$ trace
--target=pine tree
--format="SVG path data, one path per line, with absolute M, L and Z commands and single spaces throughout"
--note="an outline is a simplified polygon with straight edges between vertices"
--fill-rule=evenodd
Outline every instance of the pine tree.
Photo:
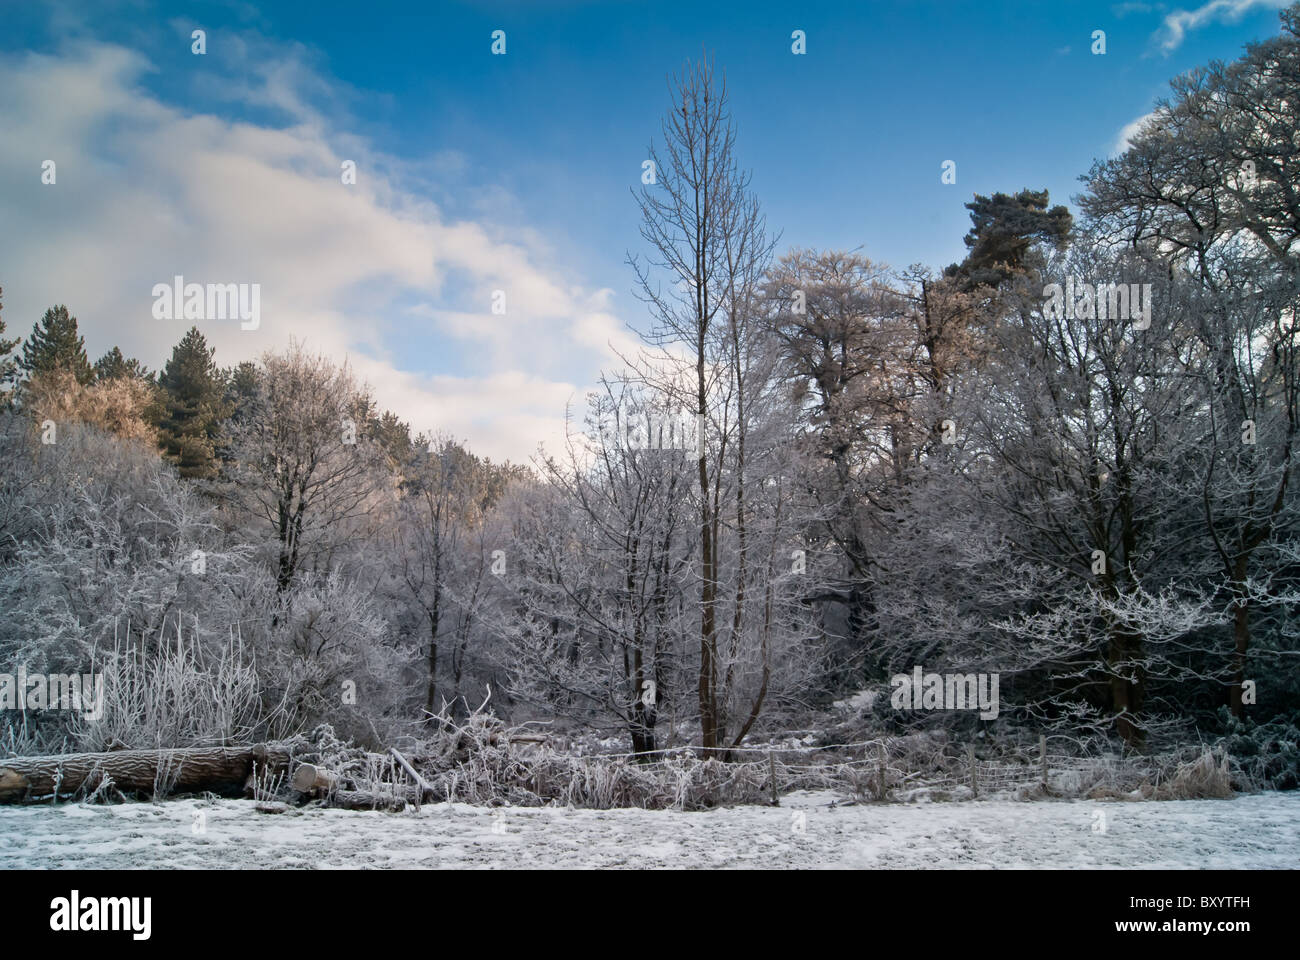
M 164 393 L 163 410 L 159 425 L 160 441 L 165 456 L 176 464 L 182 477 L 212 477 L 217 467 L 216 447 L 219 441 L 221 424 L 228 414 L 229 405 L 225 398 L 225 381 L 213 360 L 215 348 L 210 348 L 197 328 L 192 327 L 174 348 L 159 380 Z
M 153 374 L 135 358 L 126 358 L 122 353 L 119 347 L 115 346 L 94 364 L 96 378 L 101 381 L 129 378 L 149 381 L 153 381 Z
M 946 269 L 946 276 L 955 278 L 963 289 L 969 291 L 981 286 L 996 287 L 1027 269 L 1033 243 L 1037 241 L 1062 249 L 1072 230 L 1072 217 L 1067 208 L 1061 205 L 1049 207 L 1049 191 L 1025 189 L 1014 195 L 995 193 L 990 197 L 977 194 L 972 202 L 965 205 L 970 212 L 972 227 L 963 241 L 970 251 L 965 260 Z
M 4 407 L 8 402 L 12 387 L 18 376 L 17 361 L 10 354 L 19 343 L 20 339 L 7 340 L 3 336 L 5 324 L 0 316 L 0 407 Z M 2 311 L 3 288 L 0 288 L 0 311 Z
M 78 334 L 76 317 L 71 316 L 65 305 L 57 305 L 47 310 L 23 346 L 19 365 L 28 378 L 60 370 L 72 373 L 80 384 L 88 384 L 93 380 L 94 372 L 87 358 L 83 337 Z
M 222 371 L 225 384 L 225 399 L 230 409 L 230 418 L 237 422 L 243 422 L 255 414 L 259 401 L 262 377 L 257 364 L 251 361 L 242 361 L 236 366 Z

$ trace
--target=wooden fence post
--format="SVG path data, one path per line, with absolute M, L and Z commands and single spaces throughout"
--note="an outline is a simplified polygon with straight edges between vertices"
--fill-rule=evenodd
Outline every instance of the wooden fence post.
M 1042 784 L 1045 789 L 1048 785 L 1048 765 L 1046 745 L 1046 736 L 1040 734 L 1039 745 Z
M 887 754 L 885 745 L 883 739 L 880 747 L 878 777 L 878 799 L 883 802 L 887 799 Z
M 970 771 L 970 778 L 972 794 L 973 798 L 978 796 L 978 783 L 976 761 L 974 744 L 968 745 L 968 759 Z

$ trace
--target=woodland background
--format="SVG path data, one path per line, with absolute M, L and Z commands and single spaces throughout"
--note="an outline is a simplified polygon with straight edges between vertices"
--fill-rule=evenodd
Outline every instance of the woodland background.
M 1227 737 L 1235 752 L 1266 752 L 1261 769 L 1276 786 L 1296 786 L 1300 703 L 1300 501 L 1295 466 L 1300 403 L 1296 306 L 1300 290 L 1300 5 L 1282 12 L 1282 35 L 1178 79 L 1125 152 L 1086 171 L 1075 217 L 1034 188 L 974 197 L 962 263 L 894 268 L 851 250 L 780 249 L 741 163 L 721 72 L 700 61 L 679 74 L 652 153 L 657 179 L 637 193 L 643 226 L 629 263 L 650 320 L 642 352 L 608 375 L 571 419 L 569 443 L 524 465 L 487 461 L 450 436 L 414 434 L 398 413 L 379 409 L 345 364 L 303 345 L 226 368 L 194 327 L 155 373 L 115 348 L 92 364 L 69 307 L 52 306 L 21 339 L 0 326 L 0 670 L 107 673 L 108 707 L 99 721 L 55 711 L 0 714 L 1 746 L 16 753 L 253 742 L 331 725 L 341 737 L 376 744 L 488 704 L 504 720 L 535 720 L 640 755 L 688 743 L 712 757 L 785 731 L 824 728 L 846 697 L 861 729 L 892 734 L 927 725 L 996 736 L 1043 730 L 1142 751 Z M 1000 674 L 1001 716 L 991 722 L 965 712 L 899 712 L 889 707 L 889 677 L 919 665 L 932 672 Z M 1045 308 L 1044 287 L 1070 279 L 1087 284 L 1150 284 L 1153 312 L 1148 330 L 1081 302 L 1062 317 Z

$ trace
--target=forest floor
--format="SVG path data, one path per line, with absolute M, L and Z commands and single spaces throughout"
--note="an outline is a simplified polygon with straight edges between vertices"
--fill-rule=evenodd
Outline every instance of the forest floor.
M 1002 800 L 853 805 L 821 792 L 786 795 L 780 807 L 735 807 L 708 811 L 582 810 L 431 804 L 399 814 L 304 808 L 277 814 L 256 813 L 252 801 L 181 799 L 158 803 L 0 807 L 0 868 L 972 868 L 1300 868 L 1300 792 L 1251 794 L 1224 800 L 1120 802 Z

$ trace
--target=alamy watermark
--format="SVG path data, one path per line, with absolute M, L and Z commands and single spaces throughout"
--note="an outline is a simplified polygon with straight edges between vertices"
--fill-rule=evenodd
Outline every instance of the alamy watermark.
M 891 705 L 898 710 L 979 710 L 980 719 L 991 720 L 999 716 L 999 673 L 944 674 L 924 672 L 922 667 L 916 665 L 910 675 L 900 674 L 891 678 Z
M 76 932 L 87 931 L 106 932 L 121 931 L 130 932 L 135 941 L 149 940 L 151 936 L 151 913 L 152 901 L 150 897 L 84 897 L 74 888 L 68 897 L 58 897 L 51 900 L 50 930 L 58 932 Z
M 215 320 L 240 319 L 240 329 L 250 331 L 260 327 L 260 283 L 186 283 L 182 275 L 175 275 L 171 284 L 159 283 L 154 285 L 151 292 L 154 299 L 152 314 L 158 320 Z
M 621 425 L 623 437 L 627 450 L 670 450 L 699 451 L 704 435 L 704 415 L 685 411 L 665 412 L 636 410 L 626 415 Z
M 1051 319 L 1107 319 L 1132 320 L 1136 330 L 1150 329 L 1152 313 L 1152 283 L 1106 283 L 1094 284 L 1078 281 L 1072 276 L 1067 278 L 1065 285 L 1055 283 L 1047 284 L 1043 289 L 1043 297 L 1047 299 L 1044 309 L 1044 315 Z
M 24 665 L 14 673 L 0 673 L 0 711 L 33 711 L 58 710 L 82 712 L 87 720 L 96 721 L 102 718 L 104 710 L 104 674 L 54 674 L 28 673 Z

